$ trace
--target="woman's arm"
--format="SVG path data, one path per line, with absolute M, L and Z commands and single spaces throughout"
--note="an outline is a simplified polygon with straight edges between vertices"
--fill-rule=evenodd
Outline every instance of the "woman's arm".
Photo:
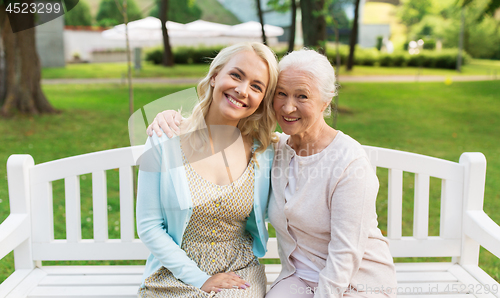
M 375 203 L 378 190 L 378 180 L 366 157 L 360 157 L 349 164 L 340 179 L 334 191 L 331 202 L 331 238 L 328 248 L 328 255 L 325 268 L 320 273 L 318 288 L 315 298 L 330 297 L 342 297 L 342 293 L 348 288 L 353 277 L 359 269 L 368 239 L 369 232 L 375 212 Z

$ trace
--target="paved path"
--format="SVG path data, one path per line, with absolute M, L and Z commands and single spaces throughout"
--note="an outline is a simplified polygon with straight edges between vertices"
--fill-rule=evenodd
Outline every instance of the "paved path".
M 443 82 L 450 76 L 421 75 L 423 76 L 407 75 L 389 75 L 385 76 L 339 76 L 339 83 L 350 82 L 357 83 L 372 82 Z M 119 78 L 91 78 L 89 79 L 42 79 L 42 84 L 107 84 L 111 83 L 118 84 L 126 84 L 128 80 Z M 178 85 L 183 84 L 197 84 L 201 78 L 133 78 L 133 84 L 174 84 Z M 477 81 L 500 80 L 500 76 L 495 76 L 478 75 L 474 76 L 451 76 L 452 81 Z

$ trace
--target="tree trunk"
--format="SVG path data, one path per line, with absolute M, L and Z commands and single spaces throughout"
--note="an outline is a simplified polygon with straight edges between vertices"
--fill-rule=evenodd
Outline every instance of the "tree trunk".
M 266 44 L 267 46 L 267 41 L 265 33 L 264 25 L 263 14 L 261 6 L 260 0 L 256 0 L 257 9 L 258 13 L 259 20 L 261 25 L 262 37 L 263 44 Z
M 288 48 L 288 52 L 292 52 L 294 49 L 295 40 L 296 22 L 296 11 L 297 9 L 296 4 L 296 0 L 291 0 L 291 15 L 292 13 L 291 20 L 290 35 Z
M 0 13 L 0 107 L 2 106 L 5 98 L 6 86 L 6 69 L 4 53 L 5 53 L 4 48 L 2 36 L 2 29 L 4 26 L 4 22 L 6 17 L 5 13 Z M 2 9 L 1 6 L 0 9 Z
M 356 0 L 355 5 L 354 17 L 352 29 L 350 37 L 350 47 L 349 54 L 346 66 L 347 71 L 351 71 L 353 67 L 354 63 L 355 46 L 357 42 L 358 34 L 358 28 L 359 12 L 360 0 Z
M 326 39 L 326 21 L 323 15 L 319 14 L 323 9 L 326 0 L 300 0 L 301 11 L 302 15 L 302 25 L 304 41 L 304 46 L 318 49 L 320 52 L 324 53 L 326 49 L 322 48 L 322 44 Z
M 0 18 L 3 22 L 2 27 L 2 39 L 5 53 L 6 69 L 5 84 L 6 88 L 5 97 L 0 111 L 0 115 L 6 117 L 12 115 L 13 111 L 17 109 L 20 113 L 27 114 L 54 113 L 60 112 L 54 109 L 45 96 L 41 88 L 41 67 L 35 44 L 35 30 L 34 15 L 28 16 L 24 16 L 23 20 L 30 29 L 25 30 L 13 33 L 9 19 L 5 15 L 5 7 L 0 5 L 0 14 L 4 14 Z M 33 3 L 32 0 L 27 4 Z
M 465 20 L 464 13 L 465 7 L 462 7 L 461 10 L 461 24 L 459 36 L 459 40 L 458 53 L 457 57 L 456 70 L 457 72 L 461 72 L 462 70 L 462 53 L 464 45 L 464 28 Z
M 168 0 L 161 0 L 159 16 L 162 23 L 162 27 L 163 41 L 164 50 L 162 64 L 165 66 L 170 66 L 168 67 L 174 66 L 174 61 L 171 47 L 168 34 L 168 31 L 166 27 L 168 8 L 169 5 Z

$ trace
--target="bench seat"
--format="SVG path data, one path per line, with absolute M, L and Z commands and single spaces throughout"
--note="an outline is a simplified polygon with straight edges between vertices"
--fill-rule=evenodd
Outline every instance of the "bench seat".
M 36 298 L 65 297 L 84 298 L 89 297 L 128 298 L 137 297 L 137 292 L 145 266 L 43 266 L 28 273 L 24 279 L 15 290 L 8 294 L 7 298 L 22 297 Z M 420 297 L 436 298 L 443 297 L 488 297 L 495 298 L 495 294 L 485 294 L 485 289 L 477 285 L 482 283 L 461 266 L 450 262 L 437 262 L 433 263 L 396 263 L 398 287 L 398 297 L 409 297 L 413 298 Z M 266 266 L 266 274 L 268 278 L 268 288 L 277 276 L 280 270 L 280 265 L 272 264 Z M 485 284 L 494 285 L 495 281 L 480 269 L 482 277 L 491 280 Z M 474 293 L 483 295 L 474 296 L 470 285 L 474 285 Z

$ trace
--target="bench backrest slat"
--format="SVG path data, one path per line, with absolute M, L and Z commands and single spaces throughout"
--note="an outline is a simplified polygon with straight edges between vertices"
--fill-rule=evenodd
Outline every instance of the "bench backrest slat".
M 387 234 L 390 239 L 401 239 L 402 233 L 402 204 L 403 190 L 402 186 L 403 182 L 403 171 L 398 169 L 389 169 L 388 174 L 388 221 Z
M 107 183 L 106 172 L 102 170 L 92 172 L 92 179 L 93 209 L 93 216 L 94 240 L 97 242 L 103 242 L 108 240 L 108 215 L 107 192 Z
M 46 181 L 44 182 L 40 182 L 31 186 L 31 211 L 32 239 L 33 243 L 47 243 L 54 240 L 53 206 L 53 200 L 52 181 Z
M 133 241 L 135 237 L 134 212 L 134 206 L 133 175 L 132 166 L 119 167 L 119 180 L 120 202 L 120 237 L 123 242 L 129 242 Z
M 429 175 L 423 174 L 415 174 L 415 185 L 414 208 L 414 217 L 413 234 L 416 239 L 422 240 L 427 239 L 428 235 L 429 221 L 429 197 L 430 179 Z
M 80 184 L 80 180 L 79 176 L 71 176 L 64 179 L 65 183 L 65 203 L 66 225 L 66 237 L 68 242 L 76 243 L 82 239 L 81 226 L 81 207 Z
M 457 239 L 462 237 L 462 220 L 461 216 L 463 207 L 463 184 L 461 181 L 449 180 L 442 180 L 441 193 L 441 203 L 440 226 L 440 235 L 445 238 Z

